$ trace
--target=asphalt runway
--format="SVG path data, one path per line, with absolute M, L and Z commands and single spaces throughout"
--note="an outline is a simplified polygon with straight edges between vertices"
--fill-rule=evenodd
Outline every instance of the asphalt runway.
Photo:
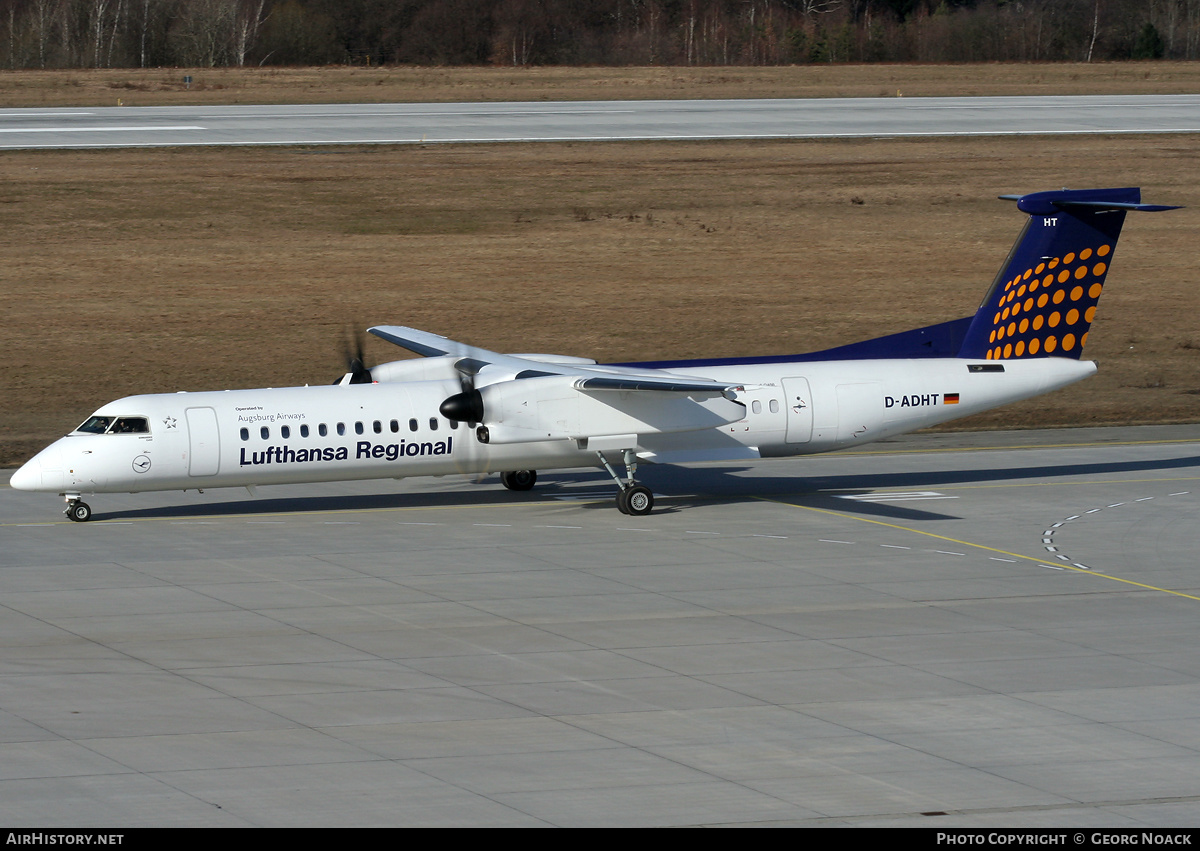
M 0 109 L 0 148 L 83 148 L 208 145 L 262 145 L 540 141 L 825 138 L 1094 133 L 1200 133 L 1200 95 L 1155 95 L 1151 96 L 1067 96 L 963 98 L 867 98 L 494 103 L 289 105 L 266 105 L 13 109 Z
M 260 489 L 257 501 L 243 491 L 95 496 L 93 523 L 65 522 L 58 497 L 0 490 L 0 820 L 10 824 L 101 827 L 267 825 L 660 825 L 727 824 L 963 826 L 1194 826 L 1200 819 L 1200 584 L 1195 553 L 1200 509 L 1200 426 L 914 436 L 839 455 L 641 470 L 660 497 L 655 514 L 639 519 L 618 514 L 600 472 L 549 473 L 529 495 L 457 478 Z

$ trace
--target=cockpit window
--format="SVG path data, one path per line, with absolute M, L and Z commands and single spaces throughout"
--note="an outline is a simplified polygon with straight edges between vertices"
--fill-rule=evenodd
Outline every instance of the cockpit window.
M 78 432 L 96 434 L 149 434 L 148 420 L 143 417 L 127 417 L 93 416 L 75 430 Z
M 105 416 L 93 416 L 75 430 L 79 432 L 97 434 L 102 434 L 106 432 L 111 424 L 113 418 Z
M 149 429 L 147 419 L 140 417 L 120 417 L 114 424 L 111 430 L 112 433 L 141 434 L 149 433 Z

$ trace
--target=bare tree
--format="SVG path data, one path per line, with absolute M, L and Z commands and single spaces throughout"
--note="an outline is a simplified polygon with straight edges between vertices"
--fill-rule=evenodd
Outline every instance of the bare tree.
M 1091 63 L 1094 48 L 1099 29 L 1099 0 L 1094 0 L 1093 7 L 1093 18 L 1091 35 L 1085 61 Z
M 236 65 L 243 66 L 248 53 L 253 47 L 258 39 L 259 32 L 266 19 L 264 15 L 265 0 L 244 0 L 239 4 L 235 25 L 233 51 L 234 60 Z
M 182 5 L 172 31 L 172 47 L 177 59 L 181 64 L 205 67 L 228 64 L 233 52 L 232 47 L 237 18 L 237 0 L 190 0 Z

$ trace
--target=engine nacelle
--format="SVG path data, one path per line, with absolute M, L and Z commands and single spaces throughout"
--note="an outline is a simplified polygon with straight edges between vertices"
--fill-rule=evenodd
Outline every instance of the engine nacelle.
M 380 383 L 459 379 L 459 374 L 454 364 L 459 358 L 452 356 L 437 356 L 439 357 L 418 358 L 388 362 L 372 367 L 370 371 L 372 380 Z

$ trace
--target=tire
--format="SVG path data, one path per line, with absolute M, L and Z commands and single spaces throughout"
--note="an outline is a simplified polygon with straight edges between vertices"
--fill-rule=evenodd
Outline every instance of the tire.
M 501 474 L 501 481 L 506 488 L 513 491 L 528 491 L 532 489 L 536 483 L 537 477 L 536 471 L 532 470 L 520 470 L 516 471 L 505 472 Z
M 642 516 L 650 514 L 653 508 L 654 500 L 652 491 L 648 488 L 638 485 L 624 491 L 627 513 L 632 516 Z
M 92 512 L 90 506 L 83 502 L 79 501 L 72 504 L 68 507 L 67 515 L 71 521 L 78 522 L 86 522 L 91 518 Z
M 616 504 L 619 511 L 623 514 L 629 515 L 630 513 L 627 500 L 627 492 L 625 488 L 621 488 L 618 492 L 616 498 Z

